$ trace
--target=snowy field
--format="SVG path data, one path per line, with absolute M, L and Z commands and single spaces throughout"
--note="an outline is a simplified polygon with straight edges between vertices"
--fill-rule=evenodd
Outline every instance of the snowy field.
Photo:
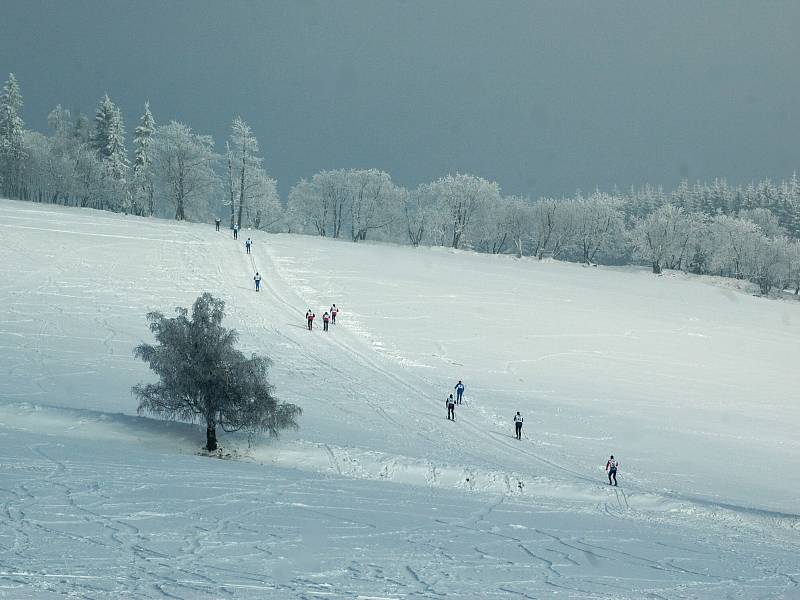
M 0 200 L 0 598 L 560 598 L 579 599 L 800 598 L 800 446 L 799 425 L 800 303 L 760 299 L 708 278 L 651 275 L 644 270 L 599 268 L 460 252 L 243 232 L 238 243 L 212 227 Z M 138 417 L 130 386 L 151 376 L 131 349 L 149 336 L 144 313 L 188 305 L 205 290 L 226 299 L 229 325 L 239 329 L 243 348 L 273 357 L 272 375 L 280 398 L 302 405 L 301 429 L 275 440 L 222 434 L 220 442 L 238 461 L 198 456 L 205 428 Z M 341 307 L 340 322 L 328 333 L 306 330 L 303 315 L 310 306 L 318 316 L 333 302 Z M 446 421 L 444 399 L 459 378 L 466 383 L 465 403 Z M 603 467 L 611 452 L 621 461 L 620 488 L 606 486 Z M 514 440 L 511 419 L 517 409 L 525 416 L 523 441 Z M 265 277 L 261 294 L 251 288 L 255 269 Z M 255 240 L 251 257 L 243 251 L 247 234 Z

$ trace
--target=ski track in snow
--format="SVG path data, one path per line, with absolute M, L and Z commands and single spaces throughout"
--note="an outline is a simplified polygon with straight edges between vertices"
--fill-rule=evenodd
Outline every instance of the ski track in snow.
M 621 332 L 536 332 L 524 340 L 549 340 L 563 350 L 514 357 L 488 349 L 485 380 L 466 375 L 475 362 L 458 349 L 479 344 L 467 329 L 439 342 L 441 313 L 457 295 L 431 289 L 430 295 L 403 288 L 403 280 L 352 270 L 353 245 L 249 232 L 255 243 L 250 256 L 229 235 L 210 226 L 137 219 L 93 211 L 61 209 L 0 200 L 0 364 L 4 374 L 0 384 L 0 597 L 17 598 L 440 598 L 800 598 L 800 526 L 793 510 L 763 508 L 736 497 L 709 498 L 706 490 L 673 479 L 685 470 L 622 468 L 622 488 L 608 488 L 595 462 L 609 443 L 618 448 L 620 440 L 607 425 L 594 426 L 602 408 L 582 410 L 576 390 L 554 378 L 525 385 L 531 367 L 565 359 L 587 366 L 608 361 L 666 367 L 665 380 L 700 385 L 689 359 L 581 347 L 585 340 L 628 340 L 683 335 L 700 343 L 712 335 L 734 335 L 721 326 L 621 328 Z M 220 460 L 194 455 L 203 438 L 199 427 L 136 417 L 129 387 L 149 375 L 130 353 L 147 336 L 145 312 L 189 305 L 204 290 L 223 297 L 246 350 L 269 354 L 279 396 L 304 407 L 300 431 L 276 440 L 259 438 L 251 448 L 243 436 L 220 436 L 243 460 Z M 507 405 L 534 393 L 544 422 L 534 423 L 529 411 L 522 443 L 513 439 Z M 761 437 L 675 424 L 675 435 L 711 435 L 709 443 L 747 443 L 758 451 Z M 334 301 L 344 310 L 330 333 L 306 331 L 302 316 L 309 305 L 320 315 Z M 444 418 L 444 398 L 458 377 L 465 377 L 467 392 L 452 424 Z M 346 283 L 379 290 L 362 304 L 342 297 Z M 483 264 L 488 258 L 431 250 L 432 259 Z M 788 335 L 771 329 L 748 339 L 759 344 L 779 344 Z M 609 377 L 622 386 L 641 387 L 640 375 L 620 370 Z M 357 252 L 415 257 L 414 250 L 368 246 Z M 316 264 L 330 251 L 345 268 L 332 276 Z M 554 278 L 551 293 L 571 305 L 576 291 Z M 413 319 L 398 319 L 396 299 L 406 297 Z M 798 445 L 787 437 L 775 442 L 796 457 Z M 248 285 L 256 269 L 263 275 L 261 294 Z M 407 346 L 413 335 L 423 336 L 419 352 Z M 624 406 L 613 405 L 614 419 L 626 419 Z M 435 314 L 418 314 L 427 303 Z M 497 260 L 498 272 L 512 267 Z M 472 303 L 485 300 L 477 289 Z

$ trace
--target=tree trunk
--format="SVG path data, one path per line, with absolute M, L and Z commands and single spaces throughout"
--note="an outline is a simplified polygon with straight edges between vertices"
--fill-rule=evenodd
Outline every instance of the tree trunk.
M 176 219 L 181 221 L 185 219 L 184 206 L 184 183 L 182 175 L 178 182 L 178 186 L 176 208 Z
M 244 149 L 243 150 L 241 171 L 240 178 L 239 202 L 238 211 L 238 217 L 237 222 L 241 228 L 242 225 L 242 218 L 245 201 L 246 165 L 246 155 Z
M 657 261 L 652 263 L 652 270 L 653 274 L 661 274 L 662 270 L 661 265 Z
M 148 206 L 147 208 L 148 214 L 151 218 L 154 214 L 154 186 L 151 180 L 147 186 L 148 202 Z
M 233 229 L 235 225 L 235 197 L 233 181 L 233 172 L 232 161 L 230 151 L 228 148 L 228 166 L 229 188 L 231 210 L 230 213 L 230 229 Z
M 207 440 L 206 449 L 209 451 L 217 451 L 217 441 L 216 437 L 215 424 L 212 420 L 207 423 Z

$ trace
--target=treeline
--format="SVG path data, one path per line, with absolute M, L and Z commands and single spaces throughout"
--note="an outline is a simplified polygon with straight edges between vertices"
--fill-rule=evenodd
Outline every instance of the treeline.
M 175 121 L 159 126 L 146 103 L 134 131 L 132 158 L 125 145 L 126 130 L 120 110 L 107 95 L 100 100 L 93 120 L 57 106 L 48 115 L 49 135 L 26 130 L 21 116 L 23 101 L 17 80 L 11 74 L 0 95 L 0 183 L 5 197 L 153 216 L 203 220 L 224 210 L 230 225 L 346 239 L 356 242 L 369 239 L 416 245 L 439 245 L 488 253 L 557 258 L 589 264 L 650 264 L 654 273 L 674 269 L 752 280 L 765 295 L 774 289 L 800 290 L 800 187 L 796 174 L 777 185 L 769 180 L 733 187 L 722 179 L 691 185 L 685 180 L 672 192 L 650 186 L 622 191 L 578 193 L 570 197 L 532 199 L 502 195 L 498 184 L 470 174 L 452 174 L 409 190 L 393 182 L 389 174 L 375 169 L 344 169 L 323 171 L 293 186 L 284 207 L 278 195 L 275 180 L 265 172 L 256 136 L 241 118 L 235 117 L 223 151 L 217 152 L 212 138 Z
M 81 113 L 75 114 L 59 105 L 48 114 L 49 135 L 25 129 L 22 117 L 23 99 L 18 82 L 12 74 L 4 85 L 0 97 L 0 188 L 5 197 L 45 203 L 92 208 L 145 216 L 155 216 L 202 220 L 219 211 L 222 204 L 228 204 L 231 224 L 236 221 L 245 226 L 264 228 L 283 218 L 275 181 L 263 169 L 257 140 L 245 122 L 237 117 L 232 123 L 230 136 L 223 153 L 217 153 L 212 136 L 196 133 L 187 125 L 174 121 L 161 125 L 157 123 L 147 102 L 134 130 L 131 156 L 126 145 L 126 127 L 120 110 L 107 94 L 99 101 L 93 120 Z

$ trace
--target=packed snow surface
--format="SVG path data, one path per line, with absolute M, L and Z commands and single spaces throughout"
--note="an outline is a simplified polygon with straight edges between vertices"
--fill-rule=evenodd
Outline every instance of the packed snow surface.
M 800 458 L 798 385 L 800 357 L 800 303 L 761 299 L 702 278 L 652 275 L 643 270 L 599 268 L 448 250 L 405 247 L 243 231 L 238 242 L 211 225 L 179 223 L 0 200 L 0 597 L 17 598 L 536 598 L 800 598 Z M 145 313 L 189 305 L 205 290 L 227 301 L 227 324 L 240 331 L 242 349 L 269 355 L 278 396 L 304 407 L 300 430 L 275 439 L 222 434 L 222 459 L 200 455 L 205 428 L 138 416 L 130 386 L 153 377 L 131 350 L 150 339 Z M 320 317 L 334 301 L 342 310 L 332 331 L 307 331 L 303 316 L 309 307 Z M 467 388 L 454 422 L 446 420 L 445 399 L 460 378 Z M 619 488 L 608 487 L 603 468 L 610 453 L 620 460 Z M 514 439 L 512 417 L 518 409 L 525 418 L 522 441 Z M 260 294 L 252 289 L 255 270 L 264 277 Z M 254 239 L 252 255 L 245 254 L 243 242 Z

